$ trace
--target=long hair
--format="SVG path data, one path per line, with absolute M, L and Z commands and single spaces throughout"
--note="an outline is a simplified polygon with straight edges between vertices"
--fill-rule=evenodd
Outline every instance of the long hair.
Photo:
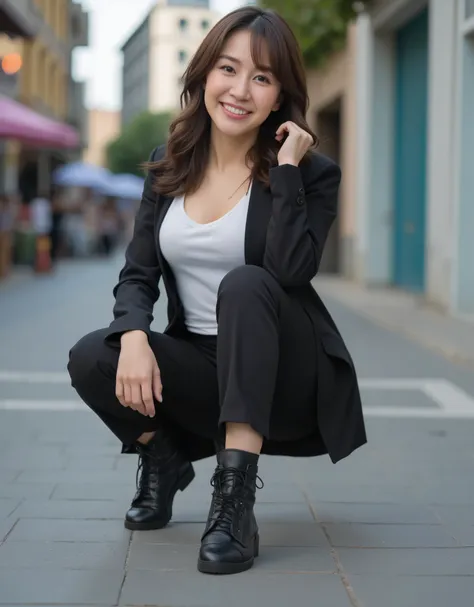
M 209 160 L 211 121 L 204 102 L 204 87 L 208 74 L 214 67 L 229 37 L 238 31 L 250 31 L 252 59 L 257 67 L 264 65 L 263 57 L 266 50 L 269 55 L 271 70 L 281 86 L 280 108 L 272 113 L 260 127 L 256 142 L 248 152 L 247 161 L 252 165 L 252 177 L 269 186 L 269 170 L 276 162 L 281 143 L 275 140 L 275 132 L 283 122 L 292 121 L 312 135 L 316 146 L 317 138 L 307 123 L 306 114 L 309 104 L 305 71 L 300 47 L 290 27 L 277 13 L 252 6 L 247 6 L 233 11 L 226 15 L 210 30 L 191 60 L 184 74 L 181 98 L 181 113 L 171 122 L 165 157 L 159 161 L 144 165 L 154 173 L 154 187 L 159 194 L 175 196 L 196 191 L 202 182 Z

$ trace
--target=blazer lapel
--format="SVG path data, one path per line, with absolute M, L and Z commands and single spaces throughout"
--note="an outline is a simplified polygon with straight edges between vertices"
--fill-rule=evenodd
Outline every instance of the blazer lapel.
M 254 180 L 252 186 L 246 225 L 245 242 L 245 260 L 247 265 L 253 265 L 262 266 L 265 248 L 267 230 L 272 210 L 272 200 L 270 190 L 264 186 L 260 181 Z
M 176 285 L 173 274 L 169 265 L 162 254 L 159 238 L 159 232 L 165 216 L 173 200 L 173 198 L 169 196 L 160 196 L 157 201 L 157 207 L 155 225 L 155 238 L 157 255 L 162 271 L 163 282 L 169 299 L 172 301 L 173 305 L 177 305 L 178 301 L 178 297 Z

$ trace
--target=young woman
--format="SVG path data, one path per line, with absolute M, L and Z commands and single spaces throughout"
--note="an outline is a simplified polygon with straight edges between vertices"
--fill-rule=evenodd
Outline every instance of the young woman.
M 192 462 L 217 453 L 217 466 L 211 481 L 214 491 L 199 554 L 198 570 L 208 573 L 235 573 L 250 568 L 259 549 L 259 532 L 253 510 L 256 490 L 261 484 L 256 472 L 260 453 L 306 457 L 328 453 L 334 463 L 367 442 L 357 381 L 352 359 L 332 319 L 311 284 L 318 270 L 327 235 L 335 216 L 341 169 L 329 159 L 310 150 L 317 141 L 305 119 L 308 103 L 304 69 L 298 44 L 286 23 L 276 13 L 247 6 L 228 14 L 210 31 L 186 69 L 181 113 L 171 126 L 168 144 L 153 151 L 134 231 L 115 292 L 114 320 L 109 327 L 86 335 L 72 348 L 68 367 L 74 389 L 123 443 L 122 452 L 139 452 L 137 492 L 124 521 L 128 530 L 160 529 L 170 521 L 175 493 L 186 488 L 194 477 Z M 150 329 L 161 277 L 168 297 L 168 325 L 161 334 Z

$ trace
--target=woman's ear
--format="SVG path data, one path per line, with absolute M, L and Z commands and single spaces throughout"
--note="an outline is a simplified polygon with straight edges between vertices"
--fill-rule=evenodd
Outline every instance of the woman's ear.
M 279 110 L 283 101 L 283 95 L 284 94 L 280 93 L 277 100 L 272 109 L 273 112 L 275 112 Z

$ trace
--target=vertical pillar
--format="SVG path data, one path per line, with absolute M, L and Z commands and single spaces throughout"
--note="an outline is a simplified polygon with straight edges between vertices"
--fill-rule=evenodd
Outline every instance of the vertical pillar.
M 455 239 L 455 255 L 454 264 L 455 274 L 453 284 L 451 309 L 457 313 L 466 314 L 474 314 L 474 266 L 473 261 L 474 251 L 472 230 L 474 225 L 474 206 L 473 202 L 474 182 L 474 173 L 472 163 L 474 155 L 474 118 L 472 110 L 474 106 L 474 28 L 468 29 L 464 26 L 467 15 L 466 5 L 463 0 L 459 5 L 458 22 L 459 42 L 458 63 L 459 69 L 457 135 L 457 152 L 454 156 L 455 168 L 457 170 L 454 199 L 457 204 Z
M 392 273 L 393 150 L 394 72 L 393 42 L 390 34 L 376 35 L 369 14 L 362 14 L 358 20 L 357 102 L 358 126 L 357 139 L 358 143 L 357 198 L 357 216 L 356 275 L 359 280 L 368 284 L 383 284 L 391 281 Z
M 454 274 L 453 259 L 455 244 L 455 225 L 453 220 L 455 213 L 455 198 L 452 193 L 455 180 L 455 118 L 458 113 L 456 108 L 457 60 L 459 34 L 457 10 L 458 1 L 431 0 L 429 12 L 429 76 L 427 185 L 426 295 L 427 299 L 447 310 L 451 304 L 451 287 Z

